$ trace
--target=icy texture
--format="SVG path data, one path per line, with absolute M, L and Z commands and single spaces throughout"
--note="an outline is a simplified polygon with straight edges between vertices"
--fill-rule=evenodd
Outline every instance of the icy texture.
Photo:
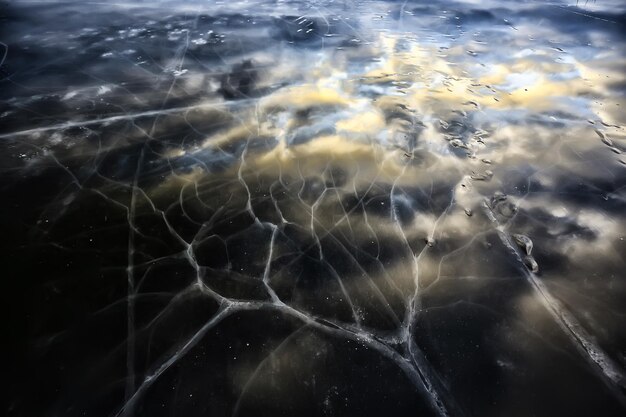
M 625 13 L 617 2 L 582 3 L 333 1 L 96 3 L 17 2 L 4 5 L 0 25 L 0 165 L 6 294 L 15 295 L 10 316 L 15 355 L 10 411 L 13 415 L 80 416 L 368 416 L 622 416 L 626 406 L 626 248 Z

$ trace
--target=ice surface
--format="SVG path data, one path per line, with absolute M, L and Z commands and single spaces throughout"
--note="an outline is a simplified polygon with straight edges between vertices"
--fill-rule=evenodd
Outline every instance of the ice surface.
M 626 251 L 625 10 L 622 2 L 404 1 L 276 1 L 179 1 L 114 3 L 18 1 L 0 4 L 0 160 L 5 294 L 10 298 L 10 415 L 175 416 L 622 416 L 626 406 Z

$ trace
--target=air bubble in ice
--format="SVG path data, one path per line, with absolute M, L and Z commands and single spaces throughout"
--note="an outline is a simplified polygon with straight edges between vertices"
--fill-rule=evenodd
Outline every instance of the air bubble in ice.
M 516 243 L 523 249 L 524 249 L 527 255 L 531 255 L 532 250 L 533 248 L 533 244 L 532 240 L 528 237 L 524 235 L 520 234 L 513 234 L 512 236 Z
M 472 180 L 483 181 L 489 181 L 493 176 L 493 172 L 489 170 L 487 170 L 483 173 L 474 173 L 470 176 Z
M 529 255 L 528 255 L 524 257 L 524 263 L 526 267 L 534 273 L 536 273 L 539 271 L 539 267 L 537 262 L 536 261 L 533 256 Z

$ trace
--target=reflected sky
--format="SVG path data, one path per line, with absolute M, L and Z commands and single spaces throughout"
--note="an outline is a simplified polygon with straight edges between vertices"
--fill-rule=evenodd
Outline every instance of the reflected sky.
M 10 294 L 18 294 L 11 332 L 15 341 L 15 385 L 9 410 L 12 415 L 263 415 L 620 416 L 626 407 L 626 301 L 626 70 L 626 5 L 617 0 L 580 3 L 527 1 L 278 1 L 0 2 L 0 191 Z

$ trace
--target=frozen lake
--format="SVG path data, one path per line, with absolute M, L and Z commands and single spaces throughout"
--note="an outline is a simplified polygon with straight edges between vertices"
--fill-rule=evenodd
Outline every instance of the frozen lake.
M 9 416 L 463 416 L 489 417 L 624 416 L 626 401 L 626 4 L 618 0 L 589 2 L 531 1 L 222 1 L 68 2 L 19 0 L 0 3 L 0 201 L 9 348 Z

